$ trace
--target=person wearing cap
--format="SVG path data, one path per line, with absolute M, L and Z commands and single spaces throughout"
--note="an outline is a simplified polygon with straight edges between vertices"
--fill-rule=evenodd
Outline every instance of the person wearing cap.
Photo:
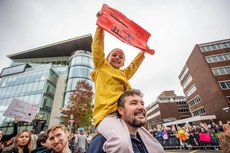
M 78 128 L 78 132 L 79 131 L 75 139 L 75 143 L 85 152 L 87 147 L 87 138 L 85 134 L 84 130 L 81 126 L 81 128 Z

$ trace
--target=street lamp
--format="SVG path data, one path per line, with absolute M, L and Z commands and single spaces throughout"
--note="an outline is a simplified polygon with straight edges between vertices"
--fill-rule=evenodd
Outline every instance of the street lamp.
M 73 126 L 74 121 L 73 118 L 73 114 L 70 115 L 69 126 L 68 124 L 70 132 L 71 134 L 71 130 Z

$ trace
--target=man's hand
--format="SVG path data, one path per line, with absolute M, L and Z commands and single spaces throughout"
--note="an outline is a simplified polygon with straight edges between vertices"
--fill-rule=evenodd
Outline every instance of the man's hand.
M 14 118 L 14 122 L 16 122 L 20 121 L 20 118 L 22 118 L 18 115 L 17 114 Z

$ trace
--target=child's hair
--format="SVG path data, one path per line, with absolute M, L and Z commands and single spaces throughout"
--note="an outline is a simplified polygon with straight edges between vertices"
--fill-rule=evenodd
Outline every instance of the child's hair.
M 113 48 L 115 49 L 112 49 L 109 53 L 106 58 L 106 60 L 107 62 L 110 55 L 113 51 L 118 50 L 122 51 L 124 55 L 124 61 L 126 59 L 125 56 L 125 55 L 122 49 L 118 48 Z

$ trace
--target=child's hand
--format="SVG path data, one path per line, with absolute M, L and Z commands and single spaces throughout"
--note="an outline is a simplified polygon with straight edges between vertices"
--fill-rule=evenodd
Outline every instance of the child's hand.
M 100 17 L 103 13 L 100 11 L 98 11 L 96 15 L 98 17 Z

